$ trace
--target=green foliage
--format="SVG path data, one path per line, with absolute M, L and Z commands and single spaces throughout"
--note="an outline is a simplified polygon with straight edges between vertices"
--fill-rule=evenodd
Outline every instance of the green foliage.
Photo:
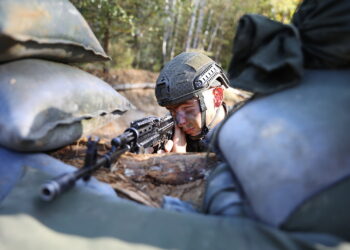
M 113 60 L 107 66 L 120 68 L 131 67 L 159 71 L 165 62 L 183 51 L 188 40 L 188 32 L 190 25 L 191 16 L 196 15 L 194 29 L 198 28 L 199 33 L 194 30 L 190 50 L 200 51 L 210 56 L 226 68 L 232 56 L 232 44 L 238 21 L 241 16 L 247 13 L 255 13 L 265 15 L 272 19 L 286 23 L 289 22 L 296 6 L 301 0 L 199 0 L 199 7 L 195 13 L 195 0 L 154 0 L 150 1 L 132 0 L 70 0 L 79 9 L 91 27 L 104 48 Z M 201 26 L 199 20 L 203 19 Z
M 111 65 L 112 68 L 132 68 L 133 63 L 134 59 L 135 56 L 133 50 L 129 46 L 128 48 L 126 43 L 113 43 L 110 47 L 110 57 L 112 58 Z

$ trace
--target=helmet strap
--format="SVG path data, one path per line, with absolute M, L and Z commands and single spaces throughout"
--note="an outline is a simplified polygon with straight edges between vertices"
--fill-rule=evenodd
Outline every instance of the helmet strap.
M 209 125 L 206 125 L 206 110 L 207 110 L 202 93 L 198 93 L 198 98 L 200 107 L 201 115 L 201 129 L 202 127 L 201 133 L 196 136 L 191 136 L 189 137 L 193 140 L 198 140 L 202 138 L 208 133 L 217 117 L 218 117 L 221 105 L 218 108 L 217 106 L 216 112 Z M 225 109 L 225 104 L 224 107 Z M 222 104 L 224 104 L 223 102 Z M 225 110 L 226 112 L 226 109 Z
M 220 107 L 221 106 L 217 107 L 216 113 L 215 114 L 213 118 L 207 127 L 207 128 L 209 131 L 212 127 L 213 123 L 216 119 L 219 113 Z
M 207 126 L 206 125 L 206 111 L 207 109 L 202 92 L 198 92 L 200 93 L 197 93 L 197 97 L 199 102 L 199 105 L 201 113 L 201 132 L 199 135 L 195 136 L 190 136 L 191 139 L 196 140 L 203 138 L 208 132 L 209 130 Z

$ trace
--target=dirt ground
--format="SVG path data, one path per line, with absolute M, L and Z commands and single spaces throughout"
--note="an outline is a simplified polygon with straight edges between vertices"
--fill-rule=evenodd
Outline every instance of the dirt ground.
M 205 178 L 216 164 L 215 155 L 204 153 L 178 154 L 173 153 L 169 154 L 139 154 L 125 153 L 112 165 L 110 170 L 105 168 L 101 168 L 93 174 L 99 180 L 110 184 L 119 196 L 129 199 L 148 206 L 157 207 L 161 207 L 162 201 L 164 195 L 176 197 L 181 199 L 190 203 L 196 208 L 200 208 L 202 201 L 204 192 Z M 79 168 L 83 167 L 84 163 L 86 147 L 86 140 L 83 139 L 76 143 L 50 153 L 50 155 L 66 163 Z M 99 143 L 98 148 L 99 157 L 107 152 L 110 148 L 107 144 Z
M 187 154 L 139 155 L 126 153 L 112 166 L 111 171 L 106 169 L 101 169 L 93 175 L 100 180 L 110 184 L 119 196 L 135 201 L 148 206 L 160 207 L 164 195 L 176 197 L 191 203 L 198 209 L 201 205 L 203 197 L 206 177 L 215 164 L 215 154 L 208 155 L 205 153 Z M 99 146 L 99 156 L 108 151 L 111 139 L 121 134 L 125 129 L 129 127 L 131 121 L 152 115 L 159 116 L 166 114 L 167 110 L 159 106 L 156 101 L 154 92 L 154 88 L 134 88 L 117 91 L 127 98 L 136 108 L 129 111 L 121 117 L 116 120 L 97 130 L 92 134 L 101 138 Z M 131 70 L 122 70 L 110 71 L 108 75 L 101 72 L 90 72 L 105 80 L 113 86 L 125 84 L 132 84 L 134 85 L 146 83 L 155 83 L 158 74 L 142 70 L 129 69 Z M 82 167 L 84 162 L 87 138 L 82 138 L 81 140 L 73 144 L 51 153 L 52 156 L 61 160 L 64 162 L 77 167 Z M 225 101 L 228 105 L 232 105 L 246 98 L 248 93 L 233 91 L 227 91 L 225 97 Z
M 117 70 L 111 69 L 108 73 L 104 73 L 100 70 L 92 69 L 87 69 L 87 71 L 97 76 L 102 79 L 111 84 L 115 84 L 136 83 L 143 83 L 147 82 L 151 83 L 155 83 L 156 80 L 158 76 L 158 73 L 151 72 L 151 71 L 135 69 L 115 69 Z

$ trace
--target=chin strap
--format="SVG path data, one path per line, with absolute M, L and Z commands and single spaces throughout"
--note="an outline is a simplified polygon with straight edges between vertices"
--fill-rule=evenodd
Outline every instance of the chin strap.
M 202 138 L 207 134 L 209 130 L 206 125 L 206 111 L 207 109 L 202 92 L 198 92 L 200 93 L 197 93 L 197 97 L 199 102 L 200 112 L 201 110 L 201 129 L 202 127 L 201 133 L 195 136 L 191 136 L 189 137 L 193 140 L 198 140 Z
M 206 112 L 207 108 L 204 101 L 204 97 L 203 97 L 202 93 L 198 93 L 198 97 L 201 114 L 201 129 L 202 127 L 201 133 L 196 136 L 191 136 L 189 137 L 193 140 L 197 140 L 201 139 L 208 133 L 211 128 L 213 123 L 219 114 L 220 106 L 218 107 L 214 116 L 209 125 L 206 125 Z

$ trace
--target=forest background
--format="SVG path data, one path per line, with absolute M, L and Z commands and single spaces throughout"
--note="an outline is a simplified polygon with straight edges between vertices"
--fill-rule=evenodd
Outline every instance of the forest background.
M 184 51 L 198 51 L 206 54 L 219 63 L 226 70 L 232 56 L 233 39 L 235 34 L 239 18 L 245 14 L 260 14 L 284 23 L 289 23 L 297 5 L 302 0 L 151 0 L 147 1 L 141 0 L 70 0 L 80 10 L 101 43 L 105 51 L 112 59 L 111 61 L 100 65 L 104 70 L 125 68 L 144 69 L 158 73 L 164 64 L 178 54 Z

